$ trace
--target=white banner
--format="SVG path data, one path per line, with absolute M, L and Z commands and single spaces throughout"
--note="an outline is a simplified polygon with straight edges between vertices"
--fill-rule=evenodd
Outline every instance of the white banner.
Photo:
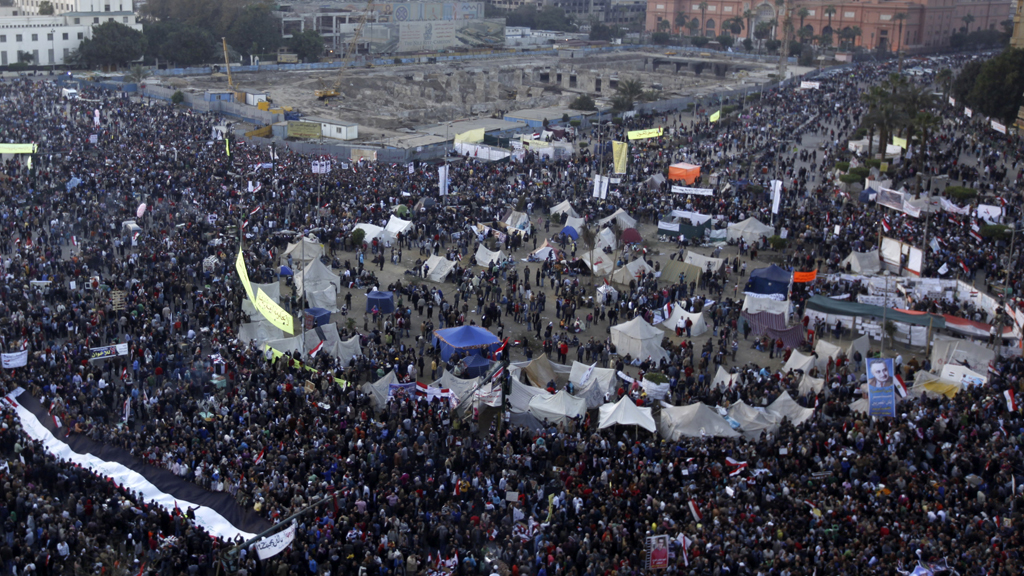
M 800 85 L 800 89 L 820 89 L 820 82 L 802 81 Z
M 448 183 L 449 175 L 449 167 L 446 163 L 438 168 L 439 185 L 440 195 L 445 196 L 448 194 L 449 182 Z
M 685 194 L 692 195 L 711 196 L 715 193 L 713 189 L 684 187 L 680 186 L 671 186 L 671 192 L 675 194 Z
M 994 120 L 991 121 L 991 126 L 994 130 L 1003 134 L 1007 134 L 1007 130 L 1006 126 Z
M 285 550 L 294 541 L 297 525 L 294 523 L 286 529 L 273 535 L 264 538 L 255 544 L 256 550 L 260 560 L 265 560 L 274 556 Z
M 610 182 L 610 178 L 608 176 L 594 175 L 594 184 L 593 197 L 602 199 L 606 199 Z
M 12 353 L 6 353 L 2 354 L 2 364 L 3 368 L 8 369 L 23 367 L 27 365 L 28 350 Z
M 971 118 L 973 116 L 973 112 L 971 108 L 965 108 L 964 111 L 965 115 L 969 118 Z
M 955 106 L 956 104 L 956 100 L 951 96 L 949 96 L 948 99 L 949 104 Z
M 331 161 L 311 161 L 311 167 L 312 173 L 317 174 L 326 174 L 330 173 L 331 169 Z
M 773 192 L 772 214 L 778 214 L 780 206 L 781 198 L 781 190 L 776 188 Z

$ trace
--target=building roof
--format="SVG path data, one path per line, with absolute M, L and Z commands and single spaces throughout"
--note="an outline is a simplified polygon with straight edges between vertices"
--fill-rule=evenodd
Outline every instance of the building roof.
M 525 123 L 492 118 L 477 118 L 454 121 L 450 123 L 442 123 L 418 127 L 418 131 L 443 137 L 447 136 L 450 141 L 456 134 L 460 134 L 471 130 L 483 128 L 486 132 L 512 130 L 520 129 L 526 127 Z
M 302 116 L 299 121 L 308 122 L 314 122 L 339 126 L 344 126 L 349 127 L 358 126 L 358 123 L 344 121 L 336 118 L 330 118 L 314 116 Z
M 563 115 L 567 114 L 571 117 L 589 116 L 595 114 L 595 112 L 585 112 L 562 107 L 548 107 L 542 108 L 527 109 L 507 112 L 505 116 L 506 119 L 521 119 L 529 121 L 541 121 L 546 119 L 552 122 L 556 122 L 561 120 Z

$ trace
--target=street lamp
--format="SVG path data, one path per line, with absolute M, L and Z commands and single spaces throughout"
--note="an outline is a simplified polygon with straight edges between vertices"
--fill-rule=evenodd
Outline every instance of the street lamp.
M 51 74 L 55 69 L 56 54 L 55 49 L 55 29 L 51 29 L 50 35 L 51 43 L 51 51 L 50 55 L 51 65 Z

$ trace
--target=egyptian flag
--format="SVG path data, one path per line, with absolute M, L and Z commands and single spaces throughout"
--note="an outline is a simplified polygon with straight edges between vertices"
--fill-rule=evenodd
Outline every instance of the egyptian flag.
M 892 228 L 886 218 L 883 218 L 881 222 L 883 229 L 886 233 L 890 232 Z
M 138 236 L 139 238 L 140 233 L 141 232 L 137 231 L 133 234 L 132 240 L 133 238 L 133 241 L 137 240 Z
M 1006 389 L 1003 394 L 1006 400 L 1008 409 L 1009 411 L 1014 412 L 1018 410 L 1018 406 L 1015 399 L 1015 392 L 1011 389 Z
M 29 237 L 26 237 L 26 247 L 32 247 L 32 241 L 31 236 L 27 236 Z
M 694 519 L 698 523 L 702 521 L 702 515 L 697 504 L 694 500 L 688 500 L 688 507 L 691 514 Z
M 131 400 L 129 396 L 124 402 L 123 408 L 124 422 L 128 422 L 130 416 L 131 410 Z
M 726 465 L 733 469 L 729 474 L 729 476 L 736 476 L 740 474 L 749 464 L 745 461 L 738 461 L 730 457 L 726 457 Z
M 242 228 L 243 230 L 247 227 L 248 221 L 248 219 L 246 219 L 243 223 Z
M 259 205 L 249 213 L 250 217 L 254 215 L 260 211 L 262 207 L 262 205 Z
M 72 236 L 72 245 L 77 247 L 78 245 L 77 238 L 76 236 Z
M 895 390 L 902 398 L 906 398 L 908 393 L 905 383 L 900 375 L 896 373 L 895 378 Z
M 121 376 L 122 381 L 127 381 L 128 379 L 128 372 L 127 367 L 124 367 L 122 371 Z
M 265 448 L 254 458 L 254 463 L 258 465 L 262 460 L 264 456 L 265 452 Z
M 959 260 L 959 264 L 966 274 L 970 274 L 970 270 L 963 260 Z
M 496 355 L 503 352 L 506 347 L 507 347 L 508 343 L 508 338 L 505 338 L 500 346 L 496 349 L 494 354 Z
M 505 371 L 505 367 L 503 365 L 499 370 L 495 372 L 491 379 L 493 381 L 497 380 L 498 379 L 503 375 Z
M 982 236 L 976 231 L 972 229 L 969 233 L 972 238 L 973 238 L 978 242 L 982 242 L 983 240 Z
M 309 353 L 311 358 L 316 356 L 316 355 L 322 348 L 326 339 L 324 332 L 320 326 L 316 326 L 315 331 L 320 341 Z

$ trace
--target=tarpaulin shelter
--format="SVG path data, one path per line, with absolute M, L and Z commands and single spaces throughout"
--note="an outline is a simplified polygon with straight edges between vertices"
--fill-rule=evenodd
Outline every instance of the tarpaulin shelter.
M 269 322 L 261 319 L 261 321 L 240 324 L 238 332 L 238 341 L 245 344 L 255 342 L 256 346 L 261 349 L 264 343 L 270 340 L 277 340 L 285 337 L 284 332 Z
M 530 401 L 528 411 L 535 417 L 542 422 L 558 425 L 564 425 L 575 419 L 585 415 L 587 409 L 585 401 L 562 390 L 552 395 L 536 395 Z
M 366 383 L 362 388 L 363 392 L 368 396 L 377 409 L 382 409 L 385 405 L 390 394 L 392 386 L 401 384 L 398 379 L 396 373 L 392 370 L 382 378 L 372 383 Z M 408 387 L 414 387 L 414 384 Z
M 817 295 L 811 297 L 806 304 L 806 309 L 832 315 L 882 318 L 884 313 L 887 320 L 909 324 L 915 326 L 931 327 L 937 329 L 946 328 L 945 319 L 940 315 L 922 313 L 918 314 L 912 314 L 890 308 L 852 302 L 836 300 L 825 296 Z
M 640 317 L 636 317 L 629 321 L 612 327 L 610 331 L 612 344 L 616 346 L 617 352 L 620 356 L 630 355 L 634 359 L 645 359 L 649 357 L 656 362 L 668 356 L 661 346 L 661 342 L 664 335 L 662 331 L 652 326 Z
M 668 175 L 668 181 L 682 181 L 691 186 L 700 176 L 701 166 L 682 162 L 676 164 L 670 165 Z
M 556 261 L 562 259 L 561 250 L 546 240 L 545 240 L 543 244 L 531 253 L 529 255 L 524 261 L 536 260 L 541 262 L 552 258 Z
M 585 227 L 586 223 L 585 219 L 577 217 L 568 217 L 563 225 L 571 227 L 578 232 L 582 231 Z
M 682 262 L 693 265 L 697 267 L 703 272 L 710 270 L 714 272 L 719 270 L 726 264 L 724 259 L 705 256 L 688 249 Z
M 596 299 L 597 303 L 605 303 L 606 297 L 613 303 L 617 302 L 619 298 L 619 293 L 615 288 L 608 284 L 602 284 L 597 287 L 596 292 Z
M 805 355 L 794 349 L 781 371 L 787 373 L 792 370 L 801 370 L 806 373 L 814 366 L 814 357 L 809 355 Z
M 281 265 L 279 268 L 279 276 L 284 277 L 293 276 L 293 270 L 289 267 L 285 265 Z
M 777 315 L 782 315 L 784 319 L 784 323 L 788 324 L 790 316 L 790 302 L 786 300 L 776 300 L 768 298 L 761 298 L 746 296 L 741 310 L 752 314 L 756 314 L 760 312 L 766 312 Z
M 728 240 L 737 240 L 742 239 L 749 244 L 753 244 L 760 241 L 761 237 L 770 237 L 774 235 L 774 228 L 764 224 L 755 218 L 751 217 L 738 223 L 728 224 L 726 236 Z
M 529 411 L 529 405 L 533 398 L 539 396 L 549 397 L 553 395 L 542 388 L 525 384 L 516 377 L 512 376 L 510 383 L 509 393 L 508 397 L 510 408 L 513 413 L 521 413 Z
M 294 276 L 295 290 L 297 294 L 301 294 L 304 290 L 308 292 L 313 291 L 319 292 L 333 287 L 336 292 L 341 288 L 340 276 L 335 274 L 318 258 L 307 264 L 303 270 Z
M 374 290 L 367 294 L 366 312 L 372 312 L 375 307 L 379 313 L 387 314 L 395 311 L 394 297 L 392 292 Z
M 354 229 L 360 229 L 364 231 L 364 235 L 363 242 L 369 244 L 375 239 L 381 238 L 385 228 L 371 224 L 365 223 L 357 223 L 354 227 Z
M 707 437 L 725 437 L 732 438 L 739 437 L 740 433 L 733 429 L 726 420 L 713 409 L 702 403 L 697 403 L 686 406 L 672 406 L 663 403 L 660 413 L 659 433 L 666 439 L 670 441 L 677 441 L 684 437 L 698 438 Z
M 466 357 L 461 361 L 465 370 L 464 375 L 469 378 L 476 378 L 486 373 L 490 367 L 491 361 L 483 356 L 474 354 Z
M 798 386 L 798 393 L 802 396 L 810 394 L 817 394 L 822 392 L 825 390 L 824 383 L 825 382 L 823 378 L 814 378 L 805 373 Z
M 868 252 L 853 252 L 840 262 L 840 268 L 844 270 L 848 263 L 852 273 L 868 275 L 878 274 L 881 270 L 881 262 L 879 258 L 878 249 Z
M 488 249 L 481 243 L 476 252 L 475 257 L 478 265 L 486 267 L 493 263 L 498 263 L 505 260 L 507 257 L 502 251 L 492 251 Z
M 434 345 L 440 344 L 441 356 L 447 362 L 453 353 L 458 352 L 464 355 L 469 354 L 480 354 L 489 355 L 500 346 L 500 340 L 493 334 L 487 330 L 476 326 L 467 325 L 458 327 L 443 329 L 434 331 Z
M 328 310 L 323 308 L 311 307 L 304 310 L 307 325 L 312 326 L 322 326 L 326 324 L 330 321 L 331 312 Z
M 252 292 L 255 296 L 261 290 L 275 302 L 280 303 L 280 292 L 281 286 L 280 282 L 276 281 L 275 282 L 263 284 L 264 283 L 251 283 Z
M 358 335 L 353 337 L 346 341 L 341 340 L 337 329 L 337 325 L 332 322 L 319 327 L 324 336 L 324 344 L 319 353 L 326 353 L 340 360 L 345 366 L 353 357 L 361 355 L 361 348 Z M 308 330 L 303 334 L 281 339 L 265 341 L 265 345 L 279 352 L 289 354 L 296 352 L 300 352 L 302 358 L 309 360 L 309 352 L 320 343 L 320 337 L 316 330 Z
M 622 229 L 635 227 L 637 221 L 631 217 L 623 209 L 617 209 L 614 213 L 609 216 L 598 221 L 599 225 L 603 226 L 610 222 L 615 221 Z
M 555 388 L 561 388 L 569 381 L 571 367 L 560 364 L 554 363 L 544 354 L 530 361 L 514 362 L 510 365 L 510 374 L 525 382 L 529 382 L 535 386 L 543 388 L 554 382 Z
M 642 238 L 639 232 L 634 228 L 626 228 L 622 233 L 621 237 L 621 241 L 625 244 L 637 243 L 642 242 Z
M 591 370 L 589 365 L 574 361 L 568 378 L 575 386 L 575 396 L 585 399 L 588 409 L 598 408 L 604 404 L 606 395 L 610 394 L 616 387 L 615 369 L 595 367 Z M 580 382 L 589 370 L 590 374 L 586 382 Z
M 677 326 L 684 327 L 686 319 L 689 319 L 692 323 L 690 334 L 693 338 L 705 334 L 709 329 L 702 312 L 689 313 L 682 304 L 677 302 L 673 305 L 671 313 L 659 327 L 673 333 L 675 332 Z
M 787 392 L 783 392 L 777 399 L 767 406 L 767 411 L 777 415 L 781 418 L 787 418 L 796 426 L 798 426 L 813 416 L 814 410 L 811 408 L 804 408 L 791 398 Z
M 443 282 L 455 266 L 455 263 L 448 260 L 441 256 L 433 255 L 422 265 L 426 267 L 426 273 L 425 277 L 432 282 Z
M 515 211 L 513 210 L 508 213 L 502 221 L 506 225 L 509 232 L 517 230 L 525 234 L 529 234 L 532 228 L 528 215 L 522 212 Z
M 720 365 L 719 365 L 715 376 L 712 382 L 712 389 L 716 388 L 720 390 L 725 390 L 731 388 L 740 382 L 739 374 L 731 374 Z
M 659 189 L 661 185 L 665 183 L 667 180 L 665 176 L 661 174 L 654 174 L 645 180 L 644 183 L 648 190 L 654 190 Z
M 829 359 L 837 360 L 842 352 L 842 349 L 838 346 L 828 342 L 823 339 L 819 339 L 815 346 L 814 350 L 818 357 L 814 365 L 820 370 L 825 370 Z
M 779 428 L 779 418 L 773 414 L 762 411 L 750 406 L 741 400 L 728 408 L 728 415 L 739 424 L 743 436 L 749 440 L 759 440 L 762 433 L 774 434 Z
M 575 211 L 571 204 L 568 200 L 565 200 L 550 209 L 550 214 L 554 215 L 558 214 L 567 213 L 569 217 L 574 218 L 579 218 L 579 214 Z
M 640 257 L 624 266 L 614 271 L 611 277 L 611 281 L 623 285 L 629 285 L 630 281 L 637 280 L 643 275 L 655 270 Z
M 395 215 L 391 215 L 387 224 L 381 234 L 382 240 L 387 242 L 396 243 L 398 234 L 406 235 L 413 226 L 411 221 L 404 220 Z
M 337 291 L 332 285 L 319 291 L 306 291 L 306 302 L 308 306 L 315 308 L 323 308 L 333 313 L 339 311 L 337 304 Z
M 930 359 L 934 371 L 939 371 L 947 364 L 967 366 L 978 370 L 985 369 L 995 361 L 996 352 L 985 346 L 966 340 L 939 335 L 935 335 L 933 342 L 932 351 Z
M 319 259 L 324 253 L 323 248 L 319 241 L 303 236 L 299 242 L 289 243 L 288 247 L 280 254 L 280 263 L 287 264 L 289 254 L 292 258 L 292 262 L 293 266 L 301 267 L 310 262 Z
M 616 425 L 641 427 L 653 433 L 657 430 L 652 414 L 652 409 L 648 407 L 639 408 L 627 395 L 614 404 L 610 403 L 599 406 L 599 430 Z
M 767 295 L 772 294 L 777 294 L 785 297 L 788 293 L 792 278 L 793 273 L 773 264 L 765 268 L 761 268 L 751 271 L 749 279 L 744 289 L 745 292 Z
M 701 275 L 703 271 L 700 267 L 680 260 L 670 260 L 662 266 L 662 279 L 666 279 L 671 283 L 682 281 L 688 283 L 692 282 L 699 285 Z
M 571 226 L 566 226 L 562 228 L 561 233 L 575 240 L 579 240 L 579 234 L 577 230 Z
M 585 252 L 580 256 L 580 260 L 584 262 L 595 276 L 609 276 L 614 270 L 615 258 L 611 255 L 606 254 L 599 250 L 594 250 L 589 252 Z
M 611 250 L 616 250 L 618 247 L 618 241 L 613 230 L 609 228 L 603 228 L 597 233 L 596 249 L 601 250 L 607 248 Z

